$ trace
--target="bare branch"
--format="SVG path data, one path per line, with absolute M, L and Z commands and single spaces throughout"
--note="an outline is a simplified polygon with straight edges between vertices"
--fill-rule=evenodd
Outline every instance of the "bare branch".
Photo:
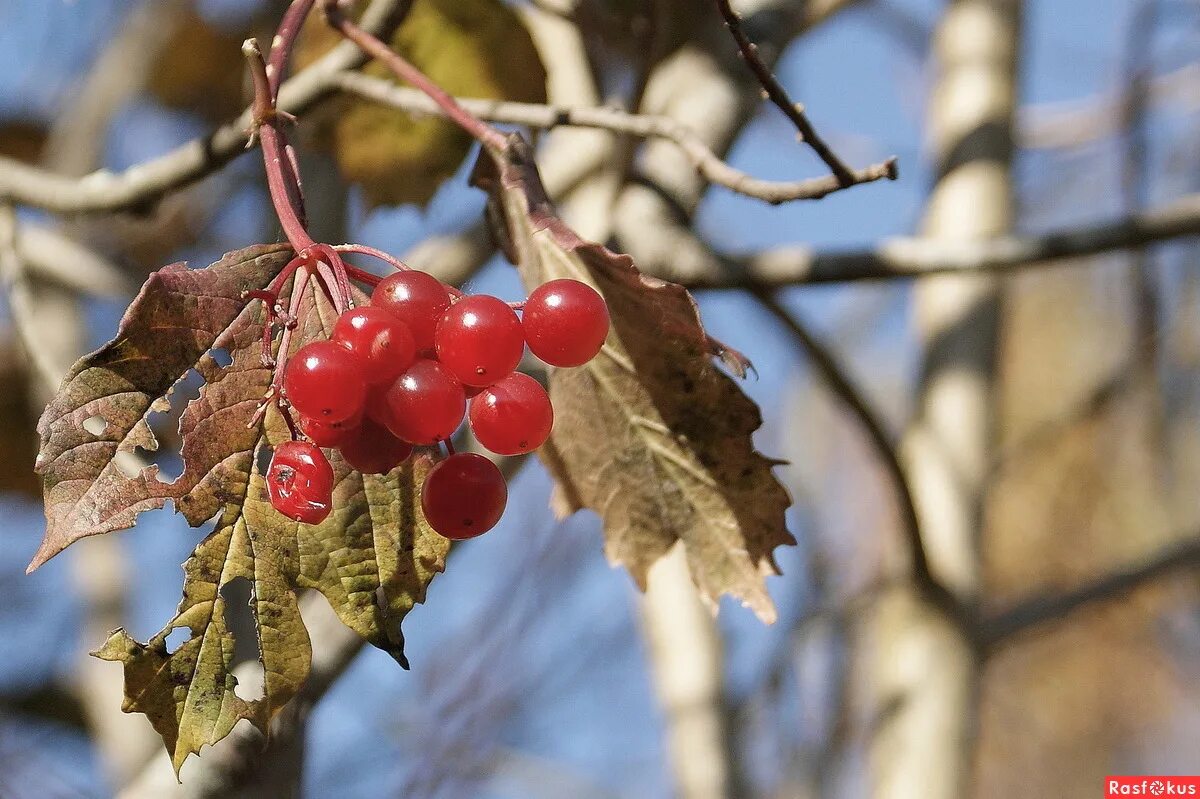
M 800 139 L 810 147 L 830 169 L 837 180 L 839 186 L 844 188 L 854 184 L 856 175 L 832 150 L 817 133 L 801 105 L 793 101 L 770 69 L 758 54 L 757 47 L 746 35 L 742 27 L 740 16 L 732 9 L 729 0 L 716 0 L 717 6 L 730 33 L 736 42 L 743 59 L 752 71 L 768 98 L 784 113 L 797 129 Z
M 910 553 L 913 578 L 919 587 L 937 595 L 943 595 L 946 591 L 939 587 L 931 571 L 908 478 L 900 462 L 892 436 L 887 432 L 881 419 L 833 353 L 809 331 L 799 319 L 782 305 L 774 295 L 767 291 L 757 290 L 754 294 L 764 308 L 785 326 L 810 359 L 822 379 L 841 403 L 861 425 L 892 484 L 904 534 Z
M 1171 545 L 1144 561 L 1113 572 L 1075 589 L 1060 593 L 1046 593 L 1028 599 L 985 620 L 981 627 L 981 643 L 986 648 L 992 649 L 1037 626 L 1061 620 L 1072 612 L 1093 603 L 1118 599 L 1160 578 L 1179 572 L 1200 568 L 1200 536 L 1194 536 L 1182 542 Z
M 38 341 L 34 324 L 35 304 L 25 264 L 18 248 L 18 231 L 15 211 L 9 206 L 0 204 L 0 278 L 3 282 L 14 326 L 30 363 L 44 384 L 53 390 L 58 384 L 68 365 L 55 362 L 49 352 Z
M 1121 131 L 1123 114 L 1121 110 L 1125 100 L 1120 88 L 1080 99 L 1045 103 L 1026 106 L 1018 111 L 1017 141 L 1022 149 L 1049 149 L 1082 147 L 1114 137 Z M 1172 71 L 1147 77 L 1144 101 L 1150 109 L 1158 110 L 1169 107 L 1173 113 L 1183 116 L 1193 114 L 1200 108 L 1200 63 L 1193 62 Z
M 16 243 L 17 250 L 30 275 L 87 296 L 106 297 L 129 297 L 136 288 L 119 268 L 100 255 L 59 231 L 31 224 L 21 224 Z
M 117 173 L 101 170 L 79 179 L 71 178 L 0 156 L 0 203 L 28 205 L 59 213 L 81 214 L 111 212 L 146 207 L 171 191 L 194 182 L 212 173 L 244 151 L 253 119 L 253 110 L 247 109 L 242 115 L 205 136 L 190 141 L 160 156 Z M 343 43 L 287 82 L 280 89 L 278 109 L 295 116 L 306 111 L 334 90 L 328 78 L 337 72 L 358 67 L 366 58 L 354 44 Z M 366 30 L 378 30 L 387 26 L 404 0 L 375 0 L 364 15 L 362 25 Z
M 1071 265 L 1064 260 L 1091 256 L 1200 234 L 1200 194 L 1190 194 L 1161 206 L 1110 221 L 1027 236 L 1005 235 L 991 239 L 972 241 L 938 240 L 915 237 L 888 237 L 871 249 L 822 252 L 803 246 L 780 247 L 747 257 L 717 257 L 674 265 L 679 274 L 659 273 L 662 277 L 684 283 L 693 288 L 720 288 L 870 281 L 911 278 L 950 273 L 1006 272 L 1043 266 Z
M 800 199 L 819 199 L 844 187 L 835 176 L 787 182 L 758 179 L 729 165 L 718 157 L 693 130 L 667 116 L 635 114 L 611 107 L 571 107 L 487 100 L 457 98 L 457 104 L 481 120 L 544 129 L 566 126 L 593 128 L 645 138 L 662 138 L 677 144 L 706 179 L 738 193 L 774 204 Z M 379 103 L 417 113 L 442 114 L 437 104 L 420 91 L 398 86 L 388 81 L 353 72 L 341 72 L 329 78 L 338 87 Z M 854 172 L 850 186 L 885 179 L 894 180 L 897 176 L 896 160 L 892 158 Z

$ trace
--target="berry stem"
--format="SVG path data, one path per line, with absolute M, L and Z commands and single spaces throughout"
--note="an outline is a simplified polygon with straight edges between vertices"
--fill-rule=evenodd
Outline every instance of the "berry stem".
M 317 275 L 327 295 L 334 306 L 335 312 L 340 316 L 346 309 L 339 278 L 330 267 L 322 261 L 316 261 L 316 269 Z
M 412 268 L 396 257 L 379 249 L 365 245 L 353 244 L 345 244 L 341 245 L 334 245 L 332 249 L 339 252 L 343 252 L 360 254 L 376 258 L 385 262 L 392 266 L 399 271 L 410 271 Z
M 282 388 L 284 371 L 288 358 L 291 340 L 296 323 L 285 325 L 280 340 L 272 386 L 277 393 L 277 397 L 283 397 Z M 298 319 L 300 307 L 312 273 L 307 269 L 297 269 L 293 283 L 288 312 L 293 320 Z
M 365 255 L 379 259 L 392 266 L 399 271 L 412 271 L 413 267 L 409 266 L 397 257 L 376 248 L 365 245 L 353 244 L 346 244 L 342 245 L 334 245 L 331 249 L 340 252 L 355 253 Z M 353 279 L 373 287 L 381 283 L 381 278 L 363 270 L 355 268 L 347 264 L 346 267 L 347 271 Z M 463 297 L 463 291 L 449 284 L 441 283 L 453 297 Z
M 366 53 L 386 66 L 402 80 L 417 88 L 433 100 L 448 118 L 486 147 L 501 152 L 508 146 L 506 136 L 465 109 L 447 92 L 428 76 L 382 41 L 346 17 L 338 6 L 337 0 L 322 0 L 322 8 L 329 24 L 344 37 L 353 42 Z
M 287 61 L 305 21 L 317 0 L 294 0 L 282 17 L 271 47 L 268 63 L 265 68 L 270 96 L 273 101 L 277 99 L 279 89 L 286 71 Z

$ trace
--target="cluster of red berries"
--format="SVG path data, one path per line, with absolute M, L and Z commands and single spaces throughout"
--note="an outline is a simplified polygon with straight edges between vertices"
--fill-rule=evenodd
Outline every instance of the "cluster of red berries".
M 315 525 L 326 518 L 332 509 L 333 472 L 320 448 L 337 448 L 349 466 L 365 474 L 385 474 L 406 460 L 415 446 L 433 446 L 448 441 L 466 416 L 478 443 L 495 454 L 514 455 L 531 452 L 547 440 L 554 422 L 550 398 L 537 380 L 516 371 L 526 346 L 545 363 L 561 367 L 579 366 L 597 355 L 608 333 L 609 315 L 602 296 L 581 281 L 562 279 L 539 286 L 517 310 L 498 298 L 485 295 L 457 295 L 432 276 L 416 270 L 391 274 L 374 289 L 370 304 L 345 311 L 336 322 L 330 340 L 307 343 L 292 356 L 284 371 L 283 390 L 305 439 L 286 442 L 275 449 L 267 477 L 268 494 L 275 509 L 294 520 Z M 443 459 L 428 474 L 421 497 L 426 521 L 442 535 L 457 540 L 481 535 L 498 523 L 508 499 L 505 481 L 497 467 L 484 456 L 462 452 Z

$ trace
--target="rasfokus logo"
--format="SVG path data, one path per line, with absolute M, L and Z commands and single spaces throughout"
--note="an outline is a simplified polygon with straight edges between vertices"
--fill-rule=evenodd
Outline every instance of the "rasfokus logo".
M 1112 799 L 1116 797 L 1158 797 L 1191 796 L 1200 798 L 1200 776 L 1191 776 L 1139 775 L 1137 776 L 1109 776 L 1105 778 L 1105 799 Z

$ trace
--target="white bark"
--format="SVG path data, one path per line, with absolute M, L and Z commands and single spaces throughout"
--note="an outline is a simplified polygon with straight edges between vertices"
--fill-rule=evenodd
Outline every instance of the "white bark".
M 722 641 L 711 612 L 701 601 L 691 578 L 684 549 L 679 545 L 650 569 L 646 593 L 641 603 L 641 614 L 656 693 L 664 716 L 667 752 L 679 799 L 725 799 L 730 796 L 730 763 L 725 751 L 727 742 L 723 712 L 723 672 Z
M 980 582 L 981 501 L 992 439 L 992 374 L 996 348 L 998 299 L 994 278 L 966 274 L 927 279 L 915 291 L 916 322 L 925 347 L 925 363 L 914 420 L 900 452 L 908 472 L 932 575 L 968 608 L 977 605 Z M 869 624 L 868 689 L 872 694 L 875 729 L 870 751 L 873 795 L 890 799 L 957 799 L 970 795 L 978 684 L 978 657 L 966 632 L 919 587 L 889 591 L 874 610 Z M 923 232 L 929 239 L 978 241 L 1007 233 L 1012 223 L 1010 161 L 1016 93 L 1015 69 L 1020 10 L 1018 0 L 951 0 L 934 39 L 939 70 L 928 112 L 933 149 L 940 176 L 929 201 Z

